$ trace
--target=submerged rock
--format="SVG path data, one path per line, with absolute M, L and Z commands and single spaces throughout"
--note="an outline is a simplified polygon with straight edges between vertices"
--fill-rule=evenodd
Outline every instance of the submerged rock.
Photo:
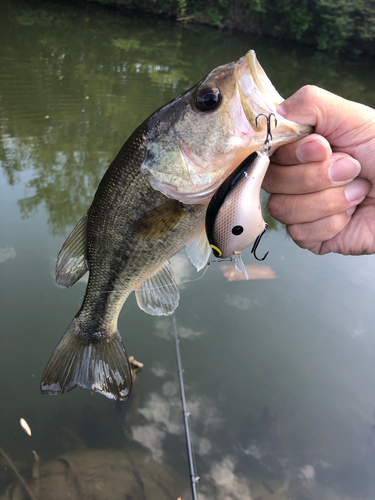
M 132 451 L 130 454 L 120 450 L 109 450 L 94 450 L 65 454 L 41 465 L 39 478 L 27 482 L 28 486 L 38 500 L 81 500 L 85 499 L 98 500 L 159 500 L 175 500 L 179 497 L 186 498 L 186 492 L 188 488 L 187 480 L 165 464 L 161 464 L 139 452 Z M 0 500 L 29 500 L 29 496 L 17 480 L 7 488 Z

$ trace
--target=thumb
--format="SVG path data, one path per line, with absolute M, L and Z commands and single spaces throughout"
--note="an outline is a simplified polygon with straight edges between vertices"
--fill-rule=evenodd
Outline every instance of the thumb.
M 375 123 L 375 111 L 368 107 L 345 99 L 325 90 L 315 86 L 308 85 L 303 87 L 277 107 L 277 111 L 280 115 L 298 123 L 313 125 L 315 128 L 315 132 L 326 137 L 332 146 L 345 147 L 354 139 L 353 134 L 354 130 L 358 133 L 359 129 L 366 129 L 370 123 Z

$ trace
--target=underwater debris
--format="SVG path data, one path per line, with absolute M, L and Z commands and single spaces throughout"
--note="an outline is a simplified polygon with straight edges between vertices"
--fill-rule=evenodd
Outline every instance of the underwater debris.
M 143 369 L 144 365 L 144 364 L 136 360 L 135 360 L 134 356 L 129 356 L 128 360 L 130 365 L 131 372 L 133 380 L 134 382 L 137 373 Z
M 27 422 L 22 418 L 20 420 L 20 424 L 21 426 L 28 435 L 31 436 L 31 430 Z
M 8 498 L 11 500 L 25 499 L 25 500 L 29 498 L 32 500 L 37 500 L 37 499 L 26 483 L 8 455 L 0 448 L 0 452 L 6 460 L 13 471 L 15 473 L 23 488 L 26 492 L 28 496 L 28 497 L 23 496 L 13 497 L 9 497 L 5 496 L 0 500 L 8 500 Z M 22 489 L 19 494 L 22 495 Z M 6 495 L 7 493 L 9 489 L 7 489 Z
M 79 500 L 91 498 L 98 500 L 122 500 L 129 497 L 141 500 L 168 500 L 180 498 L 188 498 L 188 483 L 185 490 L 181 487 L 187 482 L 180 474 L 164 463 L 160 464 L 144 453 L 135 450 L 129 451 L 110 449 L 105 450 L 91 449 L 83 451 L 74 452 L 61 455 L 41 465 L 39 480 L 32 479 L 26 483 L 22 479 L 25 492 L 17 481 L 9 485 L 4 494 L 0 494 L 0 500 L 64 500 Z M 36 494 L 38 485 L 40 493 Z

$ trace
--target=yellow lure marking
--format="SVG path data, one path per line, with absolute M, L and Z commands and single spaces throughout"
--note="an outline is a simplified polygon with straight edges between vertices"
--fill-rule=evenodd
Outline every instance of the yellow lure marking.
M 222 251 L 217 247 L 216 246 L 211 244 L 210 246 L 219 253 L 219 257 L 220 256 L 222 255 Z

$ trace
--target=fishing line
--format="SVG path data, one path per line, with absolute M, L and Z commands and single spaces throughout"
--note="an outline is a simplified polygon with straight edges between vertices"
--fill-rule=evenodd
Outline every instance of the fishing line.
M 199 478 L 196 474 L 194 455 L 189 422 L 189 418 L 190 414 L 187 410 L 183 378 L 183 372 L 180 354 L 179 343 L 176 324 L 175 314 L 173 312 L 172 319 L 176 356 L 177 362 L 178 374 L 181 398 L 183 419 L 184 421 L 185 433 L 189 467 L 192 495 L 193 500 L 197 500 L 197 485 Z
M 209 265 L 206 265 L 206 267 L 203 272 L 198 278 L 189 280 L 179 281 L 175 283 L 178 285 L 198 281 L 203 278 L 206 273 L 208 269 Z M 103 294 L 108 293 L 117 293 L 129 291 L 131 292 L 137 290 L 133 288 L 131 289 L 122 289 L 99 292 Z M 162 285 L 155 287 L 151 287 L 147 289 L 149 290 L 157 290 L 162 288 L 166 288 L 170 286 L 170 284 L 165 284 L 167 285 Z

